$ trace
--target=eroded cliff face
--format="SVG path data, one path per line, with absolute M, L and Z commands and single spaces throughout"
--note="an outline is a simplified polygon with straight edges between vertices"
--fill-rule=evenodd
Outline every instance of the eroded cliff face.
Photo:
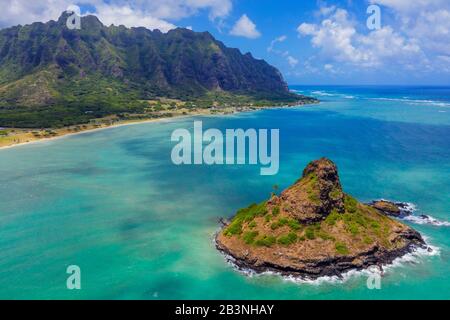
M 304 169 L 302 178 L 296 183 L 281 194 L 279 199 L 273 199 L 272 202 L 282 203 L 285 211 L 299 222 L 306 223 L 311 223 L 323 220 L 334 210 L 340 213 L 344 213 L 344 196 L 338 174 L 336 165 L 331 161 L 327 159 L 322 159 L 312 162 Z
M 217 236 L 216 241 L 218 249 L 232 256 L 236 264 L 260 272 L 271 270 L 314 278 L 327 275 L 339 275 L 348 270 L 366 268 L 370 266 L 388 263 L 419 246 L 425 246 L 421 235 L 407 226 L 382 214 L 379 210 L 363 204 L 343 192 L 336 165 L 329 159 L 324 158 L 312 162 L 306 167 L 301 178 L 293 185 L 278 196 L 274 195 L 268 201 L 239 210 L 236 215 Z

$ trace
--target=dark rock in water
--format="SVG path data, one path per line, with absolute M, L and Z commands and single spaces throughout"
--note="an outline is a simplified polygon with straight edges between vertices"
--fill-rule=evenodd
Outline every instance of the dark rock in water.
M 412 214 L 413 213 L 413 209 L 412 209 L 410 204 L 406 203 L 398 202 L 393 202 L 385 200 L 377 200 L 379 201 L 374 201 L 368 205 L 387 215 L 399 218 L 403 218 Z
M 408 220 L 418 224 L 426 224 L 441 227 L 443 226 L 448 227 L 450 226 L 450 223 L 446 221 L 442 221 L 437 219 L 433 217 L 428 215 L 422 214 L 422 215 L 415 217 L 416 216 L 406 217 L 407 221 Z
M 219 222 L 223 228 L 224 227 L 227 226 L 229 224 L 229 220 L 228 220 L 224 218 L 221 218 L 220 217 Z
M 350 270 L 358 270 L 390 263 L 395 259 L 408 253 L 419 247 L 425 247 L 425 243 L 420 234 L 402 223 L 389 217 L 379 209 L 360 203 L 342 190 L 336 165 L 330 159 L 320 159 L 309 164 L 303 172 L 302 178 L 278 196 L 274 196 L 265 202 L 241 209 L 216 237 L 216 245 L 219 250 L 227 254 L 231 262 L 241 268 L 253 270 L 257 272 L 274 271 L 289 275 L 300 276 L 313 279 L 324 276 L 339 276 Z M 404 209 L 398 206 L 394 208 L 385 204 L 378 207 L 391 212 L 400 212 Z
M 380 211 L 393 216 L 399 216 L 401 213 L 401 211 L 399 207 L 394 204 L 394 203 L 382 200 L 380 201 L 376 201 L 371 204 L 371 206 Z
M 450 222 L 445 221 L 441 221 L 428 215 L 423 214 L 416 216 L 413 215 L 415 209 L 413 205 L 407 203 L 397 202 L 392 202 L 384 200 L 377 200 L 379 201 L 374 201 L 368 205 L 376 209 L 380 212 L 386 215 L 401 219 L 404 219 L 417 224 L 426 224 L 436 226 L 450 226 Z

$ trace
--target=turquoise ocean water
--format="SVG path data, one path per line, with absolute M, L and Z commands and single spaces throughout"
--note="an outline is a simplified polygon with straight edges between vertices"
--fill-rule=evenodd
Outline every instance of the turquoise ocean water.
M 434 254 L 412 256 L 388 269 L 382 280 L 382 290 L 367 290 L 365 275 L 357 274 L 341 281 L 294 282 L 275 275 L 247 276 L 234 270 L 214 248 L 213 237 L 219 226 L 219 217 L 230 217 L 237 209 L 267 198 L 275 183 L 285 188 L 294 182 L 309 161 L 326 155 L 337 163 L 345 190 L 362 201 L 383 198 L 414 203 L 417 207 L 415 215 L 428 214 L 444 223 L 450 221 L 450 88 L 390 87 L 291 87 L 303 93 L 322 99 L 321 105 L 288 109 L 277 109 L 217 117 L 185 118 L 172 121 L 125 126 L 0 150 L 0 298 L 19 299 L 28 298 L 97 299 L 375 299 L 450 298 L 450 227 L 406 222 L 422 233 L 436 249 Z M 192 129 L 194 119 L 202 120 L 205 128 L 280 128 L 280 173 L 275 176 L 259 176 L 259 166 L 174 166 L 170 159 L 171 148 L 170 135 L 177 127 Z M 67 265 L 80 265 L 82 289 L 74 292 L 66 289 Z

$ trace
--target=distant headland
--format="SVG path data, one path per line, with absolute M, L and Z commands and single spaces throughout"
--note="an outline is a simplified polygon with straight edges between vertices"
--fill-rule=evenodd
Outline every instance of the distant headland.
M 4 53 L 0 58 L 0 147 L 8 146 L 121 124 L 190 115 L 225 114 L 263 108 L 300 105 L 318 103 L 317 99 L 291 92 L 280 71 L 263 60 L 256 59 L 249 53 L 243 54 L 237 49 L 229 48 L 206 32 L 196 32 L 181 28 L 164 33 L 143 28 L 127 28 L 123 26 L 104 26 L 96 16 L 82 16 L 80 29 L 68 29 L 66 22 L 71 15 L 65 11 L 56 21 L 0 29 L 0 43 Z

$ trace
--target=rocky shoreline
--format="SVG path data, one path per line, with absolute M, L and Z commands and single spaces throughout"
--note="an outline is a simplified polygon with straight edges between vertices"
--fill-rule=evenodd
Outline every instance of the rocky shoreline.
M 412 215 L 414 211 L 414 207 L 411 204 L 403 202 L 394 202 L 382 199 L 374 201 L 368 204 L 370 206 L 389 216 L 399 218 L 403 218 Z
M 446 227 L 450 226 L 450 223 L 447 221 L 442 221 L 431 216 L 426 214 L 414 215 L 416 209 L 415 205 L 410 203 L 400 202 L 395 202 L 387 200 L 382 199 L 382 200 L 373 201 L 370 203 L 368 205 L 378 210 L 384 214 L 395 218 L 404 220 L 423 225 L 430 225 L 440 227 Z
M 314 280 L 324 277 L 335 277 L 342 278 L 344 274 L 350 271 L 360 271 L 376 265 L 381 271 L 386 266 L 391 264 L 397 259 L 415 251 L 420 248 L 431 250 L 425 243 L 420 234 L 415 234 L 415 240 L 410 242 L 407 246 L 393 251 L 383 250 L 377 246 L 375 246 L 366 252 L 353 256 L 349 256 L 329 258 L 325 258 L 321 260 L 303 261 L 304 267 L 298 268 L 266 262 L 260 262 L 256 257 L 237 256 L 219 241 L 216 234 L 215 241 L 216 249 L 223 253 L 228 262 L 232 263 L 239 270 L 250 270 L 258 274 L 270 272 L 274 272 L 284 276 L 291 276 L 303 279 Z

